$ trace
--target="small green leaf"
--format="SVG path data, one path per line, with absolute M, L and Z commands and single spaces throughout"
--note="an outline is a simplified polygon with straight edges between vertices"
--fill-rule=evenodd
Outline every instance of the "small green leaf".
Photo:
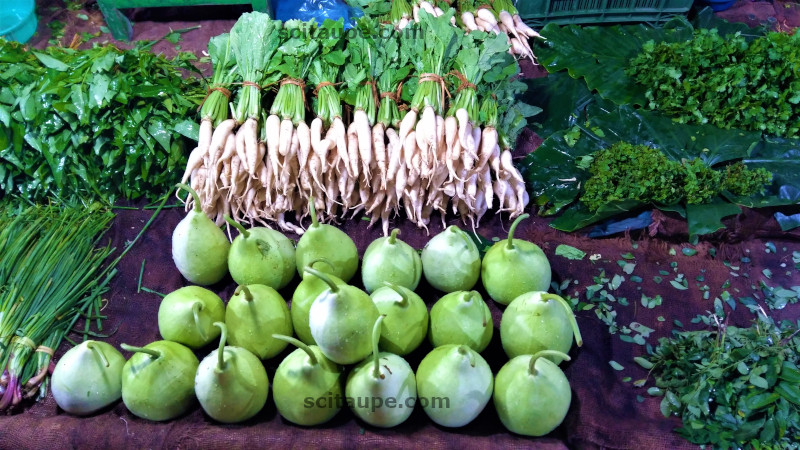
M 682 253 L 686 256 L 693 256 L 697 254 L 697 250 L 685 247 L 682 248 Z
M 634 263 L 626 263 L 622 268 L 623 272 L 629 275 L 633 272 L 636 266 L 636 264 Z
M 673 280 L 671 280 L 670 283 L 674 288 L 681 290 L 687 290 L 688 288 L 681 283 L 677 281 Z
M 582 260 L 586 255 L 586 253 L 574 247 L 565 244 L 561 244 L 556 247 L 555 253 L 556 255 L 564 257 L 571 260 Z
M 622 258 L 629 260 L 635 259 L 635 256 L 630 252 L 626 252 L 628 253 L 621 254 Z
M 654 366 L 653 365 L 650 361 L 645 358 L 641 357 L 634 357 L 634 361 L 638 364 L 645 369 L 650 369 Z
M 614 370 L 619 371 L 623 370 L 625 368 L 614 360 L 610 360 L 612 361 L 609 361 L 609 364 Z
M 766 278 L 771 279 L 772 275 L 772 273 L 770 269 L 766 268 L 762 270 L 762 273 Z
M 79 19 L 86 21 L 90 20 L 89 19 L 88 15 L 84 14 L 78 14 L 75 16 Z

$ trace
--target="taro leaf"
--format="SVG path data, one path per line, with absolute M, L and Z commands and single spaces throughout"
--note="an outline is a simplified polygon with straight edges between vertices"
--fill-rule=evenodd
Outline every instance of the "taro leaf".
M 591 212 L 584 206 L 580 204 L 565 211 L 558 217 L 551 222 L 552 227 L 565 232 L 572 232 L 607 218 L 626 213 L 644 205 L 636 200 L 623 200 L 625 201 L 614 202 L 603 205 L 595 212 Z
M 738 204 L 752 208 L 789 205 L 800 203 L 800 139 L 767 138 L 756 147 L 750 155 L 742 160 L 750 169 L 763 168 L 773 173 L 773 181 L 763 194 L 750 197 L 728 196 L 731 200 Z
M 548 205 L 540 210 L 539 215 L 551 215 L 557 213 L 566 206 L 574 202 L 580 193 L 580 187 L 588 176 L 588 172 L 576 170 L 576 159 L 582 156 L 590 154 L 603 148 L 600 142 L 589 139 L 579 139 L 572 148 L 565 141 L 565 132 L 561 131 L 548 138 L 532 153 L 526 156 L 518 166 L 527 182 L 530 193 L 536 198 L 540 205 Z
M 788 216 L 780 212 L 776 212 L 774 216 L 776 220 L 780 226 L 782 231 L 789 231 L 798 227 L 800 227 L 800 213 Z
M 687 205 L 687 216 L 690 237 L 711 233 L 725 227 L 720 221 L 724 218 L 741 213 L 740 207 L 730 203 L 717 197 L 710 204 L 696 205 Z
M 548 38 L 535 49 L 540 64 L 552 73 L 567 69 L 570 76 L 574 78 L 584 78 L 589 89 L 618 104 L 642 105 L 646 104 L 645 92 L 647 87 L 637 85 L 624 73 L 629 60 L 640 52 L 644 43 L 650 40 L 673 42 L 684 41 L 692 38 L 693 28 L 683 16 L 672 20 L 659 29 L 644 25 L 606 26 L 579 27 L 575 25 L 561 26 L 551 23 L 544 27 L 540 33 Z
M 582 80 L 577 80 L 564 73 L 554 73 L 546 77 L 526 80 L 528 88 L 522 98 L 523 102 L 540 108 L 544 111 L 538 116 L 536 121 L 541 123 L 542 128 L 536 132 L 545 138 L 560 130 L 571 128 L 583 115 L 583 111 L 587 105 L 595 101 L 595 95 L 591 93 Z

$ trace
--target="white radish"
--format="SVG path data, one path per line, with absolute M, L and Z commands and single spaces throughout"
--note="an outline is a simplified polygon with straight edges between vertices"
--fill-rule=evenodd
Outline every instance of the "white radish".
M 512 178 L 520 182 L 525 183 L 520 173 L 513 164 L 511 151 L 507 150 L 503 150 L 501 154 L 500 160 L 501 168 L 506 171 L 510 174 Z
M 321 150 L 319 146 L 322 136 L 321 137 L 322 131 L 323 123 L 321 118 L 317 117 L 311 123 L 309 131 L 310 131 L 310 139 L 311 147 L 314 153 L 318 154 L 323 161 L 326 159 L 320 154 Z M 324 151 L 327 152 L 327 147 Z
M 380 185 L 385 187 L 387 174 L 387 158 L 385 142 L 384 127 L 383 123 L 376 123 L 372 129 L 372 141 L 375 159 L 377 165 L 380 173 Z
M 435 17 L 437 17 L 436 12 L 433 6 L 427 1 L 423 1 L 419 2 L 419 7 Z
M 411 108 L 406 114 L 401 122 L 400 127 L 398 134 L 398 137 L 401 142 L 405 142 L 407 136 L 414 128 L 417 120 L 417 111 Z
M 486 205 L 488 209 L 491 209 L 493 205 L 494 192 L 492 183 L 491 174 L 487 167 L 483 172 L 481 172 L 484 196 Z
M 498 25 L 497 19 L 494 14 L 490 9 L 486 8 L 479 8 L 476 12 L 478 18 L 494 26 Z
M 202 148 L 207 151 L 210 146 L 213 130 L 213 122 L 209 119 L 202 119 L 200 125 L 199 129 L 198 142 L 198 148 Z
M 401 18 L 397 25 L 397 29 L 399 30 L 403 30 L 407 25 L 408 27 L 409 22 L 408 18 L 404 17 L 402 18 Z
M 420 8 L 418 5 L 414 5 L 412 8 L 412 17 L 413 15 L 414 22 L 419 23 L 420 19 L 419 14 Z
M 476 170 L 483 170 L 486 166 L 491 157 L 497 144 L 497 133 L 494 127 L 489 126 L 484 128 L 482 134 L 482 139 L 478 162 L 476 166 Z
M 463 12 L 461 16 L 462 21 L 464 24 L 468 31 L 474 31 L 478 30 L 477 24 L 476 24 L 474 15 L 470 12 Z
M 438 17 L 443 15 L 444 13 L 444 11 L 440 8 L 437 6 L 438 7 L 434 7 L 434 17 Z
M 299 147 L 297 155 L 298 159 L 299 167 L 305 167 L 311 150 L 311 132 L 308 126 L 305 122 L 299 122 L 295 130 L 299 143 Z
M 363 109 L 357 109 L 354 113 L 353 121 L 357 128 L 358 150 L 362 166 L 362 172 L 365 177 L 366 185 L 370 186 L 372 158 L 373 157 L 372 140 L 372 135 L 368 117 L 366 113 Z
M 403 155 L 405 164 L 407 168 L 410 168 L 412 164 L 412 158 L 417 152 L 416 131 L 411 131 L 406 137 L 403 143 Z
M 344 124 L 341 118 L 337 116 L 333 120 L 329 132 L 332 130 L 333 134 L 332 138 L 335 140 L 338 157 L 345 162 L 345 167 L 347 167 L 349 163 L 347 139 L 346 139 L 347 135 Z
M 513 21 L 516 29 L 522 33 L 527 35 L 529 37 L 538 38 L 546 40 L 546 38 L 531 28 L 526 24 L 522 21 L 521 17 L 516 13 L 513 17 Z
M 396 173 L 394 177 L 395 185 L 395 195 L 398 200 L 402 197 L 404 192 L 407 185 L 407 171 L 405 163 L 401 162 Z
M 280 172 L 281 167 L 279 156 L 279 144 L 281 137 L 280 120 L 277 115 L 270 115 L 266 120 L 264 125 L 266 132 L 267 155 L 271 165 L 273 174 L 276 175 Z
M 186 169 L 182 178 L 181 183 L 185 184 L 189 179 L 193 171 L 198 168 L 202 166 L 203 161 L 203 157 L 208 150 L 197 146 L 190 154 L 187 163 Z
M 258 157 L 258 148 L 257 121 L 253 118 L 249 118 L 245 123 L 240 130 L 240 132 L 244 132 L 244 145 L 246 157 L 246 167 L 248 172 L 251 176 L 255 176 L 256 164 Z
M 357 178 L 359 173 L 359 156 L 358 125 L 354 120 L 349 126 L 347 130 L 347 153 L 348 157 L 346 161 L 348 162 L 348 171 L 351 177 Z
M 283 119 L 280 124 L 280 136 L 279 145 L 278 149 L 281 156 L 285 156 L 288 154 L 291 141 L 293 134 L 294 127 L 290 119 Z

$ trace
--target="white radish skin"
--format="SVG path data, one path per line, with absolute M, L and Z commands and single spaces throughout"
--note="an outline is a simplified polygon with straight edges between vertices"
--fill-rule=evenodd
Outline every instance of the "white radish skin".
M 409 20 L 407 18 L 403 17 L 398 23 L 397 25 L 397 29 L 399 30 L 403 30 L 409 24 Z
M 455 16 L 451 16 L 450 18 L 450 22 L 453 27 L 457 26 L 457 24 Z M 387 232 L 383 233 L 386 234 L 386 233 Z
M 351 177 L 357 178 L 359 173 L 359 154 L 358 127 L 356 122 L 354 120 L 349 126 L 347 130 L 347 150 L 348 160 L 347 158 L 348 165 L 347 169 Z
M 437 7 L 434 7 L 434 17 L 438 17 L 443 15 L 444 13 L 444 12 L 441 8 Z
M 200 147 L 196 147 L 190 154 L 187 163 L 186 169 L 182 178 L 181 183 L 185 184 L 189 179 L 193 171 L 201 166 L 203 162 L 203 157 L 207 150 Z
M 479 8 L 476 12 L 478 18 L 494 26 L 498 25 L 497 19 L 492 11 L 487 8 Z
M 414 5 L 412 8 L 412 14 L 413 18 L 416 23 L 419 23 L 420 19 L 419 14 L 420 8 L 418 5 Z
M 357 126 L 358 140 L 358 150 L 362 166 L 362 173 L 364 174 L 367 186 L 370 186 L 372 158 L 373 157 L 372 140 L 372 135 L 368 117 L 364 110 L 359 109 L 354 112 L 354 122 Z
M 417 120 L 417 110 L 411 109 L 406 114 L 401 122 L 400 127 L 398 134 L 398 139 L 403 142 L 405 142 L 407 135 L 411 132 L 415 125 Z
M 491 176 L 490 172 L 487 167 L 487 170 L 485 170 L 481 173 L 482 179 L 483 189 L 485 202 L 487 206 L 487 209 L 491 209 L 493 205 L 494 194 Z
M 482 136 L 482 140 L 480 148 L 479 160 L 476 166 L 476 170 L 482 170 L 485 168 L 492 155 L 497 144 L 497 133 L 495 128 L 490 126 L 483 129 Z
M 308 126 L 305 122 L 299 122 L 295 131 L 297 135 L 299 143 L 299 147 L 297 155 L 299 164 L 301 168 L 306 166 L 311 149 L 311 132 Z
M 526 55 L 527 57 L 528 52 L 526 47 L 517 39 L 516 38 L 512 38 L 510 39 L 511 45 L 511 50 L 513 54 L 522 55 Z
M 529 37 L 542 39 L 546 41 L 546 38 L 531 28 L 526 24 L 522 21 L 521 17 L 516 13 L 513 17 L 513 21 L 515 26 L 517 30 L 524 34 L 525 34 Z
M 293 135 L 294 127 L 290 119 L 283 119 L 280 124 L 280 133 L 279 148 L 278 148 L 280 156 L 285 156 L 288 154 L 291 141 Z
M 247 121 L 245 121 L 238 129 L 235 135 L 235 151 L 240 160 L 243 164 L 246 171 L 247 165 L 247 158 L 245 138 L 245 132 Z
M 406 168 L 405 163 L 401 163 L 396 174 L 394 178 L 395 182 L 394 191 L 395 189 L 395 197 L 398 199 L 402 198 L 405 189 L 407 185 L 407 172 Z
M 519 34 L 515 25 L 512 17 L 507 11 L 503 10 L 498 14 L 498 18 L 500 22 L 508 31 L 512 33 L 519 38 Z
M 499 178 L 501 174 L 500 159 L 500 150 L 498 145 L 495 145 L 493 149 L 490 157 L 489 162 L 497 177 Z
M 476 159 L 478 158 L 477 151 L 479 145 L 481 145 L 482 139 L 482 130 L 479 126 L 472 129 L 471 147 L 467 148 L 467 153 L 469 153 L 472 158 Z
M 474 15 L 470 12 L 464 12 L 461 16 L 462 21 L 467 29 L 470 31 L 474 31 L 478 30 L 477 24 L 476 24 Z
M 416 153 L 412 157 L 411 164 L 408 168 L 408 174 L 407 185 L 415 185 L 420 177 L 421 173 L 421 151 L 418 149 Z
M 319 156 L 323 162 L 323 165 L 326 159 L 321 153 L 320 145 L 323 123 L 321 118 L 317 117 L 311 122 L 310 131 L 311 147 L 313 152 Z M 327 153 L 327 147 L 324 152 Z
M 420 8 L 424 10 L 435 17 L 438 17 L 434 8 L 429 2 L 425 1 L 421 1 L 419 4 Z
M 331 129 L 333 130 L 333 139 L 335 140 L 338 157 L 345 162 L 346 167 L 349 163 L 348 148 L 346 136 L 347 135 L 343 121 L 340 117 L 335 117 L 331 125 Z
M 323 192 L 327 197 L 327 194 L 323 185 L 320 180 L 322 175 L 321 168 L 321 162 L 318 156 L 312 153 L 308 160 L 308 172 L 310 172 L 312 178 L 316 184 Z
M 248 173 L 252 176 L 255 176 L 256 163 L 258 159 L 258 147 L 257 124 L 257 119 L 249 118 L 242 127 L 244 132 L 244 145 L 246 157 L 246 165 Z M 243 132 L 241 128 L 239 132 Z
M 375 161 L 378 167 L 380 174 L 380 185 L 385 187 L 387 174 L 387 157 L 385 144 L 384 125 L 381 123 L 377 123 L 372 129 L 372 142 L 374 151 Z
M 213 122 L 209 119 L 202 119 L 200 125 L 199 129 L 198 144 L 198 148 L 202 148 L 206 150 L 210 147 L 212 137 L 213 129 Z
M 500 160 L 501 168 L 509 173 L 513 179 L 524 183 L 522 176 L 513 164 L 511 151 L 507 150 L 503 150 L 501 154 Z
M 267 155 L 271 165 L 273 174 L 277 174 L 280 172 L 279 147 L 281 129 L 280 128 L 280 120 L 277 115 L 270 115 L 266 120 L 264 126 L 266 130 L 267 142 L 266 140 L 267 148 Z
M 403 143 L 403 157 L 406 167 L 410 168 L 412 164 L 412 158 L 417 152 L 416 131 L 413 131 L 407 135 Z
M 216 183 L 220 176 L 220 171 L 224 163 L 232 156 L 235 151 L 235 138 L 233 134 L 229 134 L 228 139 L 226 139 L 225 148 L 220 158 L 219 158 L 214 166 L 210 168 L 212 171 L 212 179 L 216 185 Z
M 389 161 L 387 172 L 390 176 L 396 173 L 403 155 L 403 149 L 396 132 L 393 128 L 387 128 L 385 132 L 386 137 L 388 137 L 389 141 L 388 151 Z M 386 188 L 385 183 L 382 188 Z
M 443 149 L 446 148 L 445 140 L 446 136 L 445 135 L 444 118 L 437 115 L 436 118 L 436 124 L 435 128 L 436 134 L 436 145 L 435 143 L 436 156 L 434 159 L 434 169 L 437 165 L 440 160 L 440 156 L 444 155 Z

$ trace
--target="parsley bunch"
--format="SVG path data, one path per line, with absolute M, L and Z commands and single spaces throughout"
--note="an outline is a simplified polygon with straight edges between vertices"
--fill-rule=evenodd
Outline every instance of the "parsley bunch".
M 630 61 L 626 73 L 639 83 L 650 87 L 645 94 L 649 102 L 648 107 L 676 117 L 679 123 L 708 123 L 724 128 L 736 128 L 759 131 L 778 136 L 795 137 L 800 133 L 800 34 L 789 35 L 785 33 L 773 32 L 749 42 L 742 34 L 721 37 L 716 29 L 697 29 L 689 42 L 657 43 L 650 41 L 645 43 L 641 53 Z

